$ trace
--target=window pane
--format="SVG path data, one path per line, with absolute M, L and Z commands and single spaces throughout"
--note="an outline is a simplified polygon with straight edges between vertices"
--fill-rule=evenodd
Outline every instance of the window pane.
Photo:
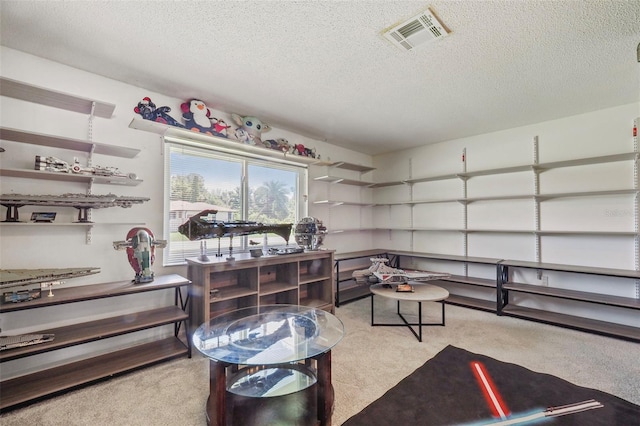
M 268 224 L 274 224 L 295 223 L 297 215 L 298 187 L 298 172 L 259 165 L 248 165 L 248 185 L 249 189 L 248 206 L 248 220 Z M 286 239 L 271 233 L 267 236 L 269 246 L 286 244 Z M 263 244 L 263 239 L 254 239 L 255 243 Z
M 208 152 L 173 146 L 170 151 L 169 176 L 170 180 L 169 191 L 169 223 L 170 241 L 165 263 L 173 263 L 180 262 L 186 257 L 199 256 L 201 241 L 192 241 L 178 232 L 178 227 L 191 217 L 205 210 L 218 211 L 214 218 L 219 221 L 228 221 L 241 219 L 242 161 L 220 157 Z M 218 244 L 226 251 L 229 246 L 229 238 L 206 240 L 208 249 L 217 249 Z M 238 238 L 233 238 L 233 247 L 240 247 L 242 241 Z
M 234 252 L 245 251 L 254 246 L 262 247 L 264 239 L 262 234 L 191 241 L 178 232 L 178 227 L 194 216 L 207 210 L 216 211 L 216 215 L 208 215 L 209 219 L 221 222 L 240 221 L 249 221 L 267 224 L 295 224 L 299 216 L 305 213 L 306 203 L 304 199 L 307 182 L 306 167 L 278 163 L 273 161 L 216 151 L 214 146 L 210 149 L 177 144 L 167 144 L 165 171 L 165 192 L 168 202 L 165 223 L 165 235 L 169 235 L 167 248 L 163 251 L 164 265 L 184 264 L 184 258 L 200 256 L 201 244 L 206 244 L 208 256 L 213 256 L 220 251 L 222 255 L 226 256 L 232 243 Z M 267 239 L 268 246 L 283 246 L 286 242 L 285 238 L 269 233 Z

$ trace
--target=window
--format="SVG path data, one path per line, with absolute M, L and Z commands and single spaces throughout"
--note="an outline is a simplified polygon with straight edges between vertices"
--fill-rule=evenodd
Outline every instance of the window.
M 165 266 L 183 264 L 185 258 L 200 256 L 201 244 L 206 246 L 208 256 L 214 256 L 219 252 L 226 256 L 232 246 L 234 253 L 246 251 L 251 247 L 262 247 L 265 241 L 264 235 L 238 236 L 191 241 L 178 231 L 178 227 L 199 213 L 208 210 L 216 213 L 208 218 L 223 222 L 236 221 L 249 221 L 267 224 L 295 223 L 306 214 L 307 167 L 284 161 L 245 155 L 239 152 L 192 145 L 167 137 L 165 163 L 165 233 L 168 244 L 163 252 Z M 267 246 L 280 246 L 286 243 L 285 239 L 275 234 L 266 234 Z M 289 242 L 294 242 L 291 235 Z

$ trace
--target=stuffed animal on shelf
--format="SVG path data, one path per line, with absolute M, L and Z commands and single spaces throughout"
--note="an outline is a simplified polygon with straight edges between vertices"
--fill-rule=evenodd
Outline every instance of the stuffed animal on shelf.
M 153 103 L 149 97 L 144 97 L 133 110 L 135 112 L 141 115 L 143 119 L 158 122 L 169 125 L 183 128 L 183 125 L 168 114 L 171 110 L 171 108 L 167 106 L 158 107 Z
M 228 136 L 227 130 L 232 127 L 231 126 L 226 124 L 227 123 L 223 120 L 214 118 L 214 132 L 221 136 L 225 137 L 229 137 Z
M 256 117 L 252 116 L 241 116 L 238 114 L 233 113 L 231 115 L 234 122 L 239 126 L 235 132 L 235 136 L 240 142 L 253 145 L 262 145 L 261 134 L 270 130 L 271 130 L 271 127 Z
M 185 121 L 185 127 L 190 130 L 205 133 L 212 135 L 214 134 L 214 124 L 213 124 L 210 111 L 202 100 L 196 99 L 192 99 L 181 104 L 181 108 L 183 113 L 182 117 Z
M 280 151 L 286 154 L 290 152 L 291 146 L 288 141 L 284 138 L 280 138 L 276 139 L 270 139 L 262 142 L 266 148 Z
M 293 154 L 312 158 L 316 158 L 316 154 L 315 149 L 305 147 L 303 144 L 297 144 L 293 146 L 292 151 Z

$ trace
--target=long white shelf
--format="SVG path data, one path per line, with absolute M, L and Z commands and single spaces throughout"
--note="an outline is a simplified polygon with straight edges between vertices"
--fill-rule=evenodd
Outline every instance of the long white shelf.
M 327 163 L 315 158 L 300 156 L 292 154 L 286 154 L 280 151 L 254 145 L 244 144 L 236 140 L 201 133 L 140 118 L 134 118 L 129 125 L 130 128 L 149 132 L 157 134 L 166 138 L 173 138 L 178 142 L 189 145 L 207 148 L 214 146 L 218 149 L 227 150 L 231 150 L 235 152 L 242 152 L 249 155 L 266 156 L 290 162 L 312 165 L 327 165 Z
M 102 222 L 98 223 L 90 222 L 91 223 L 79 222 L 56 222 L 48 223 L 26 222 L 0 222 L 0 226 L 43 226 L 47 227 L 56 226 L 73 226 L 78 227 L 109 226 L 117 225 L 118 226 L 146 226 L 146 223 L 122 222 L 118 222 L 106 223 Z
M 108 103 L 65 93 L 21 82 L 5 77 L 0 77 L 0 95 L 5 96 L 49 106 L 86 114 L 104 118 L 111 118 L 115 109 L 115 105 Z
M 64 137 L 17 129 L 4 127 L 0 127 L 0 139 L 5 140 L 64 149 L 82 152 L 99 154 L 127 158 L 133 158 L 139 154 L 140 150 L 126 147 L 98 143 L 90 141 Z
M 115 185 L 130 186 L 137 186 L 143 181 L 139 179 L 129 179 L 124 177 L 112 176 L 99 176 L 83 174 L 78 174 L 58 172 L 53 172 L 24 169 L 0 169 L 0 176 L 14 177 L 35 179 L 55 181 L 90 183 Z
M 570 167 L 599 164 L 623 161 L 638 160 L 640 154 L 634 152 L 616 154 L 592 157 L 570 160 L 516 166 L 456 173 L 407 179 L 405 180 L 375 183 L 373 187 L 381 187 L 443 180 L 454 179 L 467 179 L 473 177 L 499 174 L 523 172 L 528 171 L 543 172 L 547 170 Z

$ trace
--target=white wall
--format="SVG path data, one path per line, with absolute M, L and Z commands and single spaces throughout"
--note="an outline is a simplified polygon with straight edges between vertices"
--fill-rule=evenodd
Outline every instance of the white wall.
M 85 244 L 85 227 L 65 227 L 0 226 L 0 269 L 94 266 L 102 268 L 99 274 L 72 280 L 63 285 L 70 286 L 127 280 L 134 276 L 124 251 L 113 250 L 112 241 L 125 239 L 130 225 L 99 225 L 106 222 L 143 223 L 153 231 L 157 239 L 163 239 L 163 147 L 159 135 L 129 128 L 129 124 L 134 117 L 141 118 L 133 109 L 147 95 L 158 106 L 171 106 L 173 118 L 180 119 L 180 103 L 187 99 L 175 99 L 138 87 L 119 82 L 7 48 L 1 46 L 0 59 L 2 76 L 34 85 L 117 105 L 112 119 L 94 118 L 92 132 L 94 142 L 132 147 L 142 150 L 135 159 L 94 155 L 93 165 L 114 166 L 125 172 L 135 172 L 144 182 L 135 187 L 93 185 L 93 194 L 150 197 L 150 201 L 130 208 L 93 209 L 92 220 L 98 224 L 92 229 L 91 244 Z M 87 320 L 140 310 L 144 306 L 159 306 L 173 302 L 172 291 L 152 295 L 131 296 L 43 309 L 1 315 L 0 326 L 2 334 L 14 334 L 37 330 L 43 323 L 50 327 Z M 1 126 L 87 140 L 89 131 L 88 116 L 0 96 Z M 34 155 L 51 155 L 69 161 L 75 156 L 86 162 L 86 155 L 66 150 L 2 141 L 5 152 L 0 154 L 0 167 L 33 169 Z M 36 194 L 86 193 L 87 186 L 83 184 L 3 177 L 0 183 L 1 193 Z M 301 136 L 289 131 L 275 128 L 264 135 L 273 138 L 283 137 L 294 143 L 316 148 L 322 159 L 339 160 L 371 165 L 370 156 Z M 63 359 L 70 356 L 84 356 L 85 348 L 71 348 L 41 358 L 35 357 L 3 364 L 3 377 L 22 374 L 58 358 Z M 129 344 L 130 339 L 142 340 L 152 338 L 154 333 L 171 333 L 171 326 L 163 330 L 141 333 L 92 345 L 90 350 L 98 352 Z M 76 220 L 76 209 L 26 206 L 19 209 L 22 220 L 28 219 L 31 211 L 59 211 L 56 222 L 70 222 Z M 175 273 L 187 276 L 186 267 L 162 267 L 162 250 L 156 250 L 156 261 L 152 268 L 156 275 Z M 224 117 L 227 123 L 233 123 L 228 112 L 214 111 L 217 117 Z M 310 203 L 309 214 L 324 219 L 322 211 L 318 211 Z M 335 249 L 337 240 L 328 237 L 325 246 Z M 359 246 L 356 240 L 351 247 L 363 249 L 371 243 L 367 240 Z M 310 190 L 312 194 L 314 183 L 311 179 Z
M 461 153 L 466 149 L 466 172 L 534 164 L 534 137 L 538 137 L 540 163 L 634 152 L 633 121 L 640 116 L 640 104 L 630 104 L 608 109 L 488 134 L 480 135 L 374 157 L 375 180 L 379 182 L 461 173 L 465 171 Z M 541 230 L 599 231 L 634 231 L 637 219 L 635 194 L 598 197 L 577 197 L 542 202 L 540 209 Z M 543 236 L 540 247 L 540 260 L 544 262 L 636 270 L 638 259 L 633 236 Z M 632 160 L 614 163 L 556 169 L 540 173 L 540 194 L 638 188 Z M 464 228 L 463 204 L 452 202 L 409 206 L 375 207 L 374 220 L 378 226 L 411 227 Z M 535 229 L 534 200 L 470 202 L 467 208 L 467 228 L 520 230 Z M 428 232 L 387 231 L 376 233 L 374 246 L 379 247 L 461 255 L 465 254 L 463 234 L 459 232 Z M 469 233 L 467 255 L 504 259 L 537 261 L 534 234 Z M 399 186 L 386 187 L 375 191 L 374 200 L 381 203 L 408 200 L 413 190 L 413 199 L 424 200 L 463 197 L 463 180 L 452 179 Z M 473 177 L 467 181 L 467 197 L 534 194 L 534 172 L 526 171 L 508 174 Z M 550 286 L 637 298 L 638 285 L 631 280 L 608 280 L 586 275 L 548 274 Z M 608 312 L 604 307 L 583 306 L 572 308 L 575 314 L 596 318 L 600 316 L 613 321 L 640 326 L 640 319 L 622 310 Z M 555 301 L 522 300 L 523 305 L 538 306 L 557 311 L 566 311 L 567 307 Z M 460 265 L 426 262 L 425 266 L 458 274 Z M 515 277 L 519 282 L 540 283 L 535 275 L 522 274 Z

